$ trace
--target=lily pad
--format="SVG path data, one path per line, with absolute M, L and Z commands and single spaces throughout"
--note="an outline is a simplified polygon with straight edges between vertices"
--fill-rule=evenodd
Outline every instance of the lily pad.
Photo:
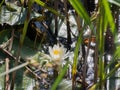
M 6 23 L 10 25 L 19 25 L 24 23 L 25 19 L 27 16 L 27 8 L 20 7 L 15 5 L 16 4 L 8 3 L 7 1 L 7 6 L 5 5 L 4 4 L 1 8 L 0 15 L 0 24 Z M 34 19 L 33 18 L 41 16 L 42 15 L 33 11 L 31 13 L 30 19 Z M 10 7 L 12 7 L 12 10 L 8 9 L 8 5 Z

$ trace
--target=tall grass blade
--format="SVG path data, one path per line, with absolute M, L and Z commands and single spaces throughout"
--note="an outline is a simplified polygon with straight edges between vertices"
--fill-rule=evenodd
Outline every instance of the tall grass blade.
M 84 7 L 80 1 L 81 0 L 69 0 L 69 1 L 79 15 L 84 19 L 86 24 L 90 25 L 91 24 L 89 15 L 88 14 Z
M 118 70 L 116 69 L 120 68 L 120 63 L 119 63 L 117 64 L 116 64 L 114 68 L 105 76 L 104 80 L 111 76 L 113 75 L 111 74 L 113 74 Z
M 58 85 L 64 76 L 68 68 L 68 61 L 61 71 L 59 75 L 55 81 L 51 88 L 51 90 L 58 90 L 56 89 Z
M 115 30 L 115 25 L 114 21 L 111 10 L 110 11 L 110 6 L 108 2 L 108 0 L 102 0 L 102 3 L 107 17 L 105 18 L 108 20 L 111 30 L 112 34 L 115 36 L 116 31 Z
M 41 6 L 44 7 L 53 13 L 61 17 L 62 17 L 62 15 L 54 9 L 50 7 L 48 7 L 45 3 L 40 0 L 35 0 L 36 3 Z
M 111 65 L 119 60 L 120 56 L 120 46 L 118 46 L 117 49 L 116 49 L 112 59 L 109 64 L 105 67 L 105 70 L 107 70 Z
M 20 40 L 20 46 L 22 46 L 24 41 L 25 35 L 26 37 L 27 28 L 29 23 L 31 10 L 32 10 L 32 5 L 34 1 L 35 0 L 29 0 L 28 9 L 26 19 L 24 24 L 22 36 Z
M 78 38 L 78 40 L 76 44 L 76 47 L 74 51 L 74 57 L 73 62 L 72 75 L 72 80 L 73 84 L 72 82 L 73 86 L 75 83 L 75 78 L 77 70 L 78 57 L 78 54 L 79 50 L 82 40 L 82 32 L 81 32 Z M 73 87 L 74 89 L 74 86 Z
M 109 2 L 116 5 L 120 7 L 120 0 L 108 0 Z

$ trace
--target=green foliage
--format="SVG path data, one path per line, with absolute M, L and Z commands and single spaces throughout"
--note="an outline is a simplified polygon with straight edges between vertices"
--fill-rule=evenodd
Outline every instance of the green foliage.
M 35 0 L 36 3 L 43 7 L 44 7 L 50 11 L 58 16 L 62 17 L 62 15 L 54 9 L 50 7 L 48 7 L 45 3 L 40 0 Z
M 116 5 L 120 7 L 120 1 L 118 0 L 108 0 L 109 2 Z
M 107 79 L 113 77 L 113 76 L 120 67 L 119 59 L 120 57 L 120 46 L 115 44 L 115 40 L 117 40 L 117 30 L 111 8 L 110 6 L 114 4 L 116 7 L 120 7 L 120 1 L 118 0 L 98 0 L 98 6 L 96 10 L 95 12 L 94 10 L 95 16 L 95 18 L 93 14 L 90 16 L 85 8 L 83 3 L 79 0 L 68 0 L 71 6 L 72 6 L 82 22 L 85 22 L 84 25 L 81 25 L 80 30 L 81 30 L 77 36 L 76 45 L 74 49 L 74 53 L 73 64 L 67 62 L 67 63 L 64 68 L 59 67 L 60 69 L 59 75 L 58 75 L 51 88 L 51 90 L 56 90 L 63 79 L 66 73 L 68 68 L 68 64 L 72 65 L 72 82 L 73 86 L 71 86 L 73 90 L 76 86 L 76 75 L 78 71 L 77 68 L 78 63 L 79 51 L 83 51 L 79 47 L 83 44 L 84 40 L 83 32 L 85 31 L 86 27 L 89 27 L 91 32 L 89 36 L 86 38 L 90 39 L 92 35 L 96 37 L 96 39 L 95 44 L 96 42 L 95 52 L 99 55 L 95 57 L 97 57 L 97 61 L 96 65 L 98 69 L 97 70 L 97 81 L 88 89 L 91 90 L 100 90 L 104 89 L 105 85 Z M 28 7 L 27 8 L 22 6 L 19 7 L 11 3 L 5 2 L 6 6 L 1 4 L 3 4 L 4 0 L 0 3 L 0 10 L 1 8 L 0 15 L 0 24 L 5 24 L 3 23 L 9 24 L 12 28 L 8 28 L 4 30 L 0 30 L 0 61 L 6 58 L 6 56 L 10 58 L 13 62 L 12 63 L 12 64 L 16 63 L 13 60 L 14 58 L 16 61 L 16 57 L 20 56 L 20 59 L 24 60 L 22 61 L 18 61 L 19 64 L 15 67 L 12 66 L 8 73 L 11 73 L 16 70 L 20 69 L 20 74 L 21 75 L 16 78 L 20 77 L 19 82 L 20 80 L 20 84 L 19 87 L 15 87 L 18 89 L 22 89 L 22 84 L 26 83 L 26 81 L 25 83 L 26 77 L 29 82 L 30 78 L 24 76 L 24 71 L 26 70 L 26 66 L 29 65 L 32 69 L 30 70 L 35 70 L 36 68 L 41 70 L 41 68 L 44 70 L 40 71 L 45 74 L 48 73 L 43 71 L 46 70 L 50 67 L 55 68 L 53 63 L 52 67 L 50 60 L 51 61 L 50 57 L 45 54 L 44 54 L 39 51 L 43 51 L 42 47 L 38 47 L 43 45 L 39 42 L 37 42 L 41 45 L 36 44 L 36 48 L 34 45 L 34 41 L 31 41 L 26 35 L 28 28 L 28 26 L 31 20 L 40 22 L 45 21 L 46 18 L 52 18 L 50 17 L 45 17 L 43 13 L 43 15 L 32 11 L 32 6 L 34 2 L 36 3 L 43 8 L 44 8 L 49 11 L 54 15 L 55 15 L 61 19 L 57 20 L 63 19 L 64 14 L 57 11 L 53 8 L 49 6 L 44 2 L 40 0 L 29 0 L 27 3 Z M 109 28 L 112 33 L 114 41 L 113 43 L 115 47 L 113 48 L 115 48 L 113 52 L 111 61 L 107 64 L 104 63 L 106 63 L 104 58 L 103 58 L 106 52 L 105 51 L 105 34 L 107 30 Z M 5 65 L 2 65 L 0 71 L 1 72 L 0 76 L 4 77 L 8 72 L 4 72 L 5 70 Z M 20 31 L 19 33 L 19 30 L 15 30 L 14 26 L 18 25 L 22 25 L 20 24 L 24 24 L 24 25 Z M 85 79 L 84 74 L 80 83 L 81 87 L 86 83 L 84 81 Z M 39 77 L 39 76 L 35 75 L 33 71 L 28 71 L 32 73 L 34 77 L 31 78 L 35 79 Z M 45 66 L 46 62 L 50 62 L 51 67 L 50 65 L 49 67 Z M 14 36 L 14 38 L 12 42 L 8 42 L 13 36 Z M 9 52 L 8 47 L 10 45 L 12 45 L 11 49 Z M 3 85 L 4 81 L 2 78 L 1 78 L 0 80 Z M 17 79 L 16 81 L 15 85 L 18 85 Z M 19 50 L 21 52 L 19 56 L 18 54 Z M 37 67 L 32 64 L 36 64 L 37 62 Z M 87 50 L 91 49 L 88 44 L 88 46 L 89 47 Z M 39 29 L 36 29 L 37 32 L 39 32 Z M 110 72 L 107 72 L 108 69 L 110 69 Z M 48 45 L 52 43 L 47 42 Z M 88 57 L 87 53 L 85 59 Z M 83 74 L 87 71 L 86 70 L 82 72 L 84 73 Z M 19 0 L 22 2 L 23 4 L 23 0 Z M 84 64 L 85 66 L 86 64 L 86 60 Z M 14 35 L 12 33 L 14 30 Z M 8 50 L 7 52 L 3 50 Z M 36 63 L 31 63 L 32 61 Z M 43 81 L 47 78 L 45 77 Z M 6 46 L 7 47 L 3 47 L 1 46 Z M 81 82 L 84 83 L 84 84 L 81 84 Z M 52 42 L 53 46 L 54 42 Z M 49 28 L 49 25 L 48 27 L 45 28 Z M 48 50 L 47 53 L 48 55 Z
M 5 23 L 11 25 L 19 25 L 24 24 L 25 21 L 27 16 L 26 13 L 27 15 L 27 8 L 21 7 L 18 6 L 9 2 L 6 2 L 6 6 L 2 5 L 1 7 L 0 14 L 0 24 L 4 24 Z M 37 17 L 41 16 L 42 15 L 35 12 L 31 12 L 30 16 L 30 20 Z M 10 10 L 11 8 L 12 10 L 13 11 Z
M 23 31 L 21 32 L 23 32 L 20 40 L 20 47 L 22 47 L 24 40 L 25 37 L 27 32 L 28 25 L 30 20 L 30 16 L 32 8 L 32 7 L 34 0 L 29 0 L 28 3 L 28 9 L 26 19 L 24 23 Z
M 116 64 L 114 68 L 106 75 L 106 69 L 103 68 L 105 67 L 104 64 L 103 56 L 104 54 L 104 41 L 105 43 L 104 38 L 105 40 L 104 33 L 105 33 L 107 28 L 110 27 L 110 29 L 114 37 L 115 40 L 116 36 L 116 31 L 115 24 L 111 11 L 110 6 L 107 0 L 100 0 L 98 1 L 99 5 L 98 10 L 99 10 L 98 12 L 99 14 L 96 19 L 97 27 L 95 26 L 93 26 L 97 28 L 97 30 L 95 34 L 97 39 L 97 41 L 98 51 L 95 52 L 99 52 L 99 60 L 98 58 L 99 62 L 98 64 L 99 70 L 98 69 L 99 74 L 98 72 L 99 78 L 99 82 L 92 86 L 90 90 L 95 90 L 97 88 L 102 89 L 103 86 L 104 88 L 104 83 L 107 78 L 112 76 L 112 74 L 114 74 L 119 67 L 119 64 Z M 80 2 L 81 1 L 76 0 L 78 1 L 69 0 L 69 1 L 76 11 L 85 22 L 86 24 L 91 26 L 91 22 L 89 17 L 86 12 L 86 11 L 83 6 Z M 118 58 L 116 57 L 119 57 L 119 47 L 117 48 L 118 50 L 115 50 L 114 55 L 116 55 L 112 57 L 114 57 L 111 61 L 106 67 L 109 68 L 112 63 L 116 61 Z M 115 0 L 111 0 L 110 2 L 119 6 L 119 1 Z M 76 52 L 74 57 L 78 56 L 77 55 L 77 54 Z M 79 41 L 78 39 L 78 43 L 80 43 Z M 76 46 L 76 50 L 78 49 Z M 74 62 L 73 67 L 74 67 L 74 63 L 76 65 Z M 91 30 L 93 29 L 92 27 Z M 76 60 L 75 58 L 74 60 Z M 74 68 L 73 69 L 74 72 Z
M 57 88 L 57 87 L 61 81 L 65 74 L 68 68 L 68 63 L 64 66 L 65 67 L 60 69 L 62 69 L 61 72 L 58 73 L 60 73 L 56 80 L 55 81 L 51 89 L 52 90 L 56 90 Z
M 102 0 L 102 4 L 104 8 L 106 15 L 107 20 L 110 26 L 112 32 L 115 37 L 116 32 L 115 25 L 115 23 L 110 9 L 110 6 L 107 0 Z M 108 18 L 108 16 L 109 16 L 109 17 Z
M 71 0 L 69 0 L 69 1 L 74 8 L 80 16 L 84 19 L 86 24 L 90 25 L 91 24 L 90 19 L 87 13 L 87 12 L 80 1 L 76 0 L 77 1 Z

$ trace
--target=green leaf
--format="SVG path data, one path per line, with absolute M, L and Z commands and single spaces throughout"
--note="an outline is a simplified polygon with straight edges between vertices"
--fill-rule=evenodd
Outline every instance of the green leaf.
M 120 7 L 120 0 L 108 0 L 109 2 L 116 5 Z
M 116 50 L 114 54 L 114 58 L 120 58 L 120 46 L 118 46 L 117 48 L 116 46 Z
M 9 6 L 16 10 L 17 11 L 12 11 L 8 10 L 8 7 L 3 5 L 2 6 L 0 12 L 0 24 L 6 23 L 10 25 L 17 25 L 24 24 L 27 14 L 27 8 L 25 8 L 17 6 L 14 4 L 7 2 L 6 2 L 8 5 Z M 33 11 L 34 12 L 31 12 L 30 16 L 30 20 L 37 17 L 41 16 L 41 14 L 39 14 Z
M 52 8 L 47 6 L 45 3 L 40 0 L 35 0 L 36 3 L 41 6 L 44 7 L 53 13 L 61 17 L 63 16 L 59 13 L 59 12 Z
M 0 44 L 2 44 L 8 40 L 10 38 L 11 34 L 11 30 L 4 30 L 0 31 Z
M 30 16 L 32 9 L 32 7 L 34 0 L 29 0 L 28 3 L 29 1 L 28 5 L 28 9 L 26 18 L 24 24 L 23 31 L 22 35 L 20 39 L 20 47 L 23 45 L 24 39 L 26 35 L 28 26 L 30 20 Z
M 116 70 L 120 67 L 120 63 L 119 63 L 117 64 L 116 64 L 114 68 L 105 76 L 104 80 L 105 80 L 109 77 L 116 72 Z
M 52 86 L 51 90 L 56 90 L 57 87 L 60 82 L 64 76 L 68 68 L 68 61 L 67 63 L 61 71 L 59 75 Z
M 84 19 L 86 24 L 90 25 L 91 24 L 89 15 L 88 14 L 84 7 L 80 1 L 81 0 L 69 0 L 69 1 L 79 15 Z
M 73 76 L 76 72 L 77 68 L 77 62 L 79 49 L 82 41 L 82 33 L 80 33 L 78 40 L 76 44 L 76 47 L 74 51 L 74 56 L 73 67 L 72 71 L 73 69 Z
M 106 18 L 110 25 L 111 31 L 114 36 L 115 36 L 116 30 L 114 21 L 111 10 L 109 4 L 107 0 L 102 0 L 102 3 L 106 14 Z

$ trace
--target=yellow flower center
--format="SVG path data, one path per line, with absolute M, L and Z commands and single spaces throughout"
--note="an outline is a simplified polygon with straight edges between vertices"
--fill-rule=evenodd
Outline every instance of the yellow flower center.
M 61 52 L 59 50 L 55 50 L 52 52 L 56 55 L 57 55 Z

